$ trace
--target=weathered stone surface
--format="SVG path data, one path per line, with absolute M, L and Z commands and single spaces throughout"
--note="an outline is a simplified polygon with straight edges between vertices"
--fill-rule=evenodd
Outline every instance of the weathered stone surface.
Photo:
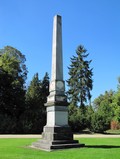
M 53 106 L 55 105 L 47 107 L 47 124 L 46 124 L 49 128 L 51 126 L 52 127 L 57 125 L 58 126 L 67 126 L 68 124 L 68 108 L 65 106 Z
M 65 95 L 54 95 L 50 94 L 47 99 L 47 104 L 46 102 L 45 106 L 50 106 L 52 105 L 59 106 L 57 105 L 66 106 L 68 105 L 67 99 Z
M 69 126 L 56 126 L 52 127 L 46 126 L 44 127 L 44 131 L 42 135 L 45 140 L 46 140 L 46 139 L 50 141 L 57 140 L 73 140 L 73 132 L 72 134 L 71 130 Z

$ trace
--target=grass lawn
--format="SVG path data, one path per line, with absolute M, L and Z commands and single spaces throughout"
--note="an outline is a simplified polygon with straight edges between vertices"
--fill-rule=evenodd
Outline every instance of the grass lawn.
M 114 134 L 112 135 L 116 134 L 120 134 L 120 129 L 118 130 L 107 130 L 106 133 L 108 134 L 112 134 L 110 135 Z
M 80 141 L 81 143 L 85 143 L 87 145 L 83 148 L 71 149 L 64 150 L 60 150 L 49 152 L 38 150 L 26 148 L 24 148 L 37 140 L 38 139 L 0 139 L 0 159 L 120 159 L 120 138 L 81 138 Z

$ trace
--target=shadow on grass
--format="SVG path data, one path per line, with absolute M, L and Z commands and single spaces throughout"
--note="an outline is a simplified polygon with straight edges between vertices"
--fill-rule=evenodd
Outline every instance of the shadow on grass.
M 120 148 L 120 146 L 115 145 L 117 146 L 113 145 L 85 145 L 86 148 L 102 148 L 107 149 Z

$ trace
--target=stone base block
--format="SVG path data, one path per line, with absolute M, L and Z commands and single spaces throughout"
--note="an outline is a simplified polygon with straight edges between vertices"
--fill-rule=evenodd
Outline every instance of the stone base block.
M 49 151 L 58 149 L 62 149 L 73 148 L 83 147 L 84 145 L 85 144 L 81 144 L 77 141 L 79 140 L 73 140 L 73 133 L 72 133 L 70 128 L 69 126 L 61 127 L 60 126 L 50 127 L 45 126 L 44 129 L 44 131 L 42 135 L 42 139 L 34 143 L 33 143 L 31 147 L 34 148 L 41 149 Z
M 33 148 L 49 151 L 62 149 L 75 148 L 79 148 L 84 146 L 84 144 L 80 144 L 77 140 L 62 140 L 50 141 L 42 140 L 42 139 L 38 141 L 34 143 L 33 143 L 31 147 Z
M 42 139 L 50 141 L 59 140 L 73 140 L 73 132 L 72 134 L 71 130 L 69 126 L 60 126 L 50 127 L 46 126 L 45 125 L 44 130 L 42 134 Z

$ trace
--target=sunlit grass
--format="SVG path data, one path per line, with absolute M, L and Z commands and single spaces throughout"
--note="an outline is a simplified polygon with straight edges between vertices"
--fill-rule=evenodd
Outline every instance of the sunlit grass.
M 28 148 L 27 146 L 39 139 L 0 139 L 0 159 L 120 159 L 120 138 L 81 138 L 80 141 L 81 143 L 85 143 L 86 146 L 83 148 L 72 149 L 62 150 L 55 151 L 49 152 L 38 150 Z

